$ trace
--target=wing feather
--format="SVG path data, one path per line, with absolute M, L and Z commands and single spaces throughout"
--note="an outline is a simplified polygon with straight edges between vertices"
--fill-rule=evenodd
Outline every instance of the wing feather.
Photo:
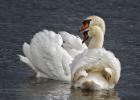
M 62 31 L 60 32 L 59 33 L 63 39 L 64 43 L 63 41 L 63 47 L 73 58 L 77 55 L 81 53 L 86 49 L 87 49 L 87 47 L 85 43 L 83 44 L 82 45 L 82 41 L 80 37 L 76 36 L 73 35 L 68 33 L 69 32 Z
M 37 71 L 39 77 L 41 77 L 41 75 L 51 79 L 67 81 L 70 81 L 71 77 L 70 67 L 69 65 L 72 61 L 73 59 L 65 49 L 61 47 L 63 42 L 62 37 L 54 32 L 53 31 L 43 30 L 43 31 L 36 33 L 33 37 L 31 41 L 30 45 L 27 46 L 31 48 L 29 49 L 24 49 L 24 53 L 25 55 L 30 61 Z M 25 52 L 30 51 L 30 54 L 29 54 Z M 25 63 L 27 63 L 26 61 Z
M 37 74 L 37 77 L 44 77 L 57 80 L 70 81 L 71 79 L 71 70 L 70 65 L 75 57 L 75 56 L 84 51 L 88 47 L 84 44 L 82 44 L 82 39 L 81 41 L 80 37 L 77 37 L 66 32 L 59 32 L 59 34 L 54 33 L 56 32 L 45 30 L 44 30 L 35 34 L 32 39 L 30 44 L 24 43 L 23 47 L 23 51 L 25 55 L 25 57 L 20 55 L 21 60 L 32 68 L 34 69 Z M 30 66 L 31 65 L 33 66 Z

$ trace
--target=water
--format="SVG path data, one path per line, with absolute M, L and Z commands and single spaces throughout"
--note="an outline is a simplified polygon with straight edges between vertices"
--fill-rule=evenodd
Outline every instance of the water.
M 140 1 L 138 0 L 132 1 L 134 0 L 74 0 L 39 0 L 7 0 L 3 1 L 1 0 L 0 3 L 0 100 L 94 100 L 132 100 L 139 100 L 140 94 L 140 57 L 140 34 L 139 36 L 140 28 L 140 12 Z M 34 72 L 26 65 L 19 61 L 17 54 L 22 54 L 22 45 L 24 41 L 30 42 L 30 40 L 35 33 L 44 29 L 54 30 L 56 32 L 63 30 L 73 34 L 82 35 L 78 31 L 81 24 L 82 19 L 88 16 L 95 14 L 105 19 L 107 25 L 107 29 L 105 37 L 105 42 L 104 46 L 105 48 L 114 52 L 116 56 L 120 59 L 122 67 L 122 72 L 120 81 L 115 90 L 107 91 L 88 91 L 74 90 L 70 88 L 70 84 L 67 84 L 63 82 L 56 81 L 44 79 L 38 79 L 34 78 Z

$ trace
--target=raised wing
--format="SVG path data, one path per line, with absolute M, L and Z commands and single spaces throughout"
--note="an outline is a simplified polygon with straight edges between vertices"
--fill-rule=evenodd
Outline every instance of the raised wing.
M 76 36 L 73 35 L 68 33 L 68 32 L 61 31 L 61 32 L 58 33 L 61 35 L 61 36 L 63 40 L 63 47 L 73 58 L 80 53 L 82 53 L 86 48 L 87 50 L 87 46 L 84 44 L 86 43 L 82 44 L 82 39 L 81 41 L 80 37 Z
M 23 47 L 23 51 L 26 57 L 20 55 L 20 60 L 28 64 L 32 69 L 36 71 L 37 75 L 37 77 L 45 77 L 51 79 L 67 81 L 70 81 L 71 77 L 71 73 L 69 65 L 69 63 L 70 65 L 73 59 L 70 55 L 65 49 L 61 47 L 63 43 L 62 37 L 58 34 L 54 33 L 53 31 L 43 30 L 42 32 L 36 33 L 31 41 L 30 45 L 27 44 L 26 46 L 24 43 Z

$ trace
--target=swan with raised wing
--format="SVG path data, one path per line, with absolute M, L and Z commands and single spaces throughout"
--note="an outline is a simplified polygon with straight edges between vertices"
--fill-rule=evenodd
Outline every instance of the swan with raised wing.
M 83 41 L 78 37 L 70 34 L 66 32 L 59 32 L 59 34 L 56 34 L 56 33 L 52 31 L 44 30 L 35 34 L 30 44 L 26 43 L 24 43 L 23 47 L 23 51 L 25 56 L 19 55 L 21 61 L 25 63 L 33 69 L 36 73 L 36 77 L 43 77 L 56 80 L 67 81 L 72 81 L 72 86 L 76 88 L 78 87 L 84 89 L 109 89 L 114 88 L 114 87 L 117 83 L 120 77 L 120 71 L 121 69 L 119 60 L 109 51 L 108 51 L 103 48 L 102 48 L 104 40 L 105 26 L 104 20 L 97 16 L 90 16 L 84 20 L 80 30 L 84 33 L 84 37 Z M 84 42 L 89 38 L 89 37 L 93 37 L 92 38 L 87 48 Z

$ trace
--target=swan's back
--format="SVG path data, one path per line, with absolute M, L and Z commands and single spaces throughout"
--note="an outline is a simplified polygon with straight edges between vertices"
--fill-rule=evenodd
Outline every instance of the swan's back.
M 114 86 L 118 81 L 120 77 L 120 73 L 121 69 L 119 60 L 115 57 L 113 53 L 102 48 L 100 49 L 88 49 L 86 50 L 82 53 L 77 56 L 76 57 L 74 61 L 73 61 L 71 65 L 72 79 L 74 79 L 77 72 L 82 76 L 78 75 L 81 77 L 83 76 L 90 78 L 92 78 L 88 76 L 88 74 L 87 70 L 91 69 L 94 70 L 90 73 L 94 73 L 93 77 L 92 75 L 93 81 L 94 79 L 97 84 L 101 86 L 103 81 L 103 84 L 106 84 L 106 88 L 110 88 L 109 87 L 113 88 Z M 115 74 L 115 81 L 111 87 L 111 84 L 108 84 L 108 82 L 104 80 L 99 80 L 104 76 L 100 75 L 100 72 L 102 75 L 102 71 L 104 70 L 108 70 L 109 72 L 110 68 Z M 87 74 L 83 74 L 83 72 L 82 73 L 81 75 L 81 72 L 79 73 L 79 71 L 85 71 L 84 73 L 85 73 Z M 95 77 L 95 71 L 97 76 L 98 77 Z M 107 69 L 108 67 L 109 69 L 109 70 Z M 77 84 L 82 84 L 80 83 L 79 83 Z M 99 82 L 96 81 L 101 81 Z M 98 71 L 99 73 L 97 73 Z

